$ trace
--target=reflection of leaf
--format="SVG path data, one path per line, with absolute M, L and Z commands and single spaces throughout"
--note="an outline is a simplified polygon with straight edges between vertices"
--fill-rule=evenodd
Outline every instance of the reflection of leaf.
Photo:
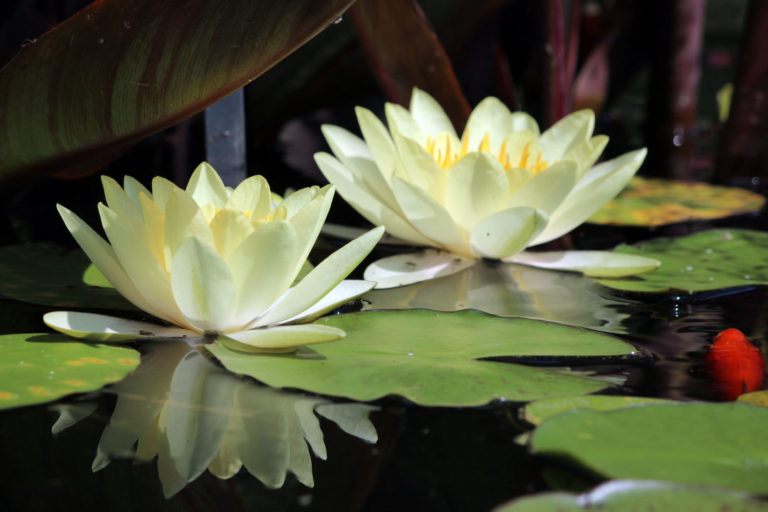
M 662 264 L 656 271 L 624 279 L 598 279 L 599 283 L 614 289 L 643 292 L 666 292 L 672 290 L 681 290 L 688 293 L 732 287 L 768 284 L 768 233 L 735 229 L 717 229 L 678 238 L 660 238 L 632 246 L 623 245 L 616 248 L 617 252 L 645 256 L 659 260 Z
M 580 274 L 545 270 L 509 263 L 481 262 L 453 275 L 403 287 L 369 291 L 363 298 L 370 302 L 369 309 L 400 309 L 423 308 L 441 311 L 456 311 L 466 309 L 475 309 L 495 315 L 507 317 L 525 317 L 552 321 L 611 332 L 622 332 L 621 321 L 627 315 L 619 311 L 620 302 L 600 296 L 599 289 L 592 280 Z
M 139 0 L 127 1 L 106 0 L 93 3 L 28 46 L 0 72 L 0 182 L 27 172 L 55 172 L 70 175 L 94 171 L 144 137 L 192 115 L 257 77 L 339 16 L 352 0 L 294 0 L 290 2 L 235 0 L 224 2 L 208 0 L 171 1 Z
M 635 226 L 656 226 L 692 220 L 713 219 L 754 212 L 760 209 L 765 203 L 765 198 L 761 195 L 741 188 L 717 186 L 698 182 L 675 181 L 634 177 L 623 192 L 589 219 L 590 223 Z
M 670 405 L 647 405 L 606 412 L 579 410 L 556 416 L 543 422 L 533 433 L 532 448 L 535 453 L 568 455 L 596 471 L 613 478 L 654 479 L 683 483 L 702 484 L 730 487 L 760 494 L 768 493 L 768 445 L 764 442 L 766 425 L 768 425 L 768 409 L 745 404 L 682 403 Z
M 139 361 L 138 353 L 133 349 L 101 345 L 92 345 L 76 342 L 62 335 L 25 334 L 0 335 L 0 409 L 53 401 L 65 395 L 98 389 L 105 385 L 119 380 L 136 367 Z
M 151 346 L 150 354 L 136 371 L 112 388 L 118 398 L 110 423 L 105 429 L 99 443 L 92 469 L 101 470 L 115 457 L 131 457 L 148 462 L 157 457 L 159 474 L 166 497 L 174 495 L 207 469 L 218 478 L 230 478 L 243 467 L 269 487 L 281 487 L 289 470 L 306 486 L 313 486 L 312 464 L 307 442 L 316 456 L 325 460 L 326 452 L 322 432 L 315 412 L 337 423 L 344 431 L 369 442 L 376 442 L 377 434 L 367 415 L 375 408 L 360 404 L 335 404 L 323 399 L 293 394 L 267 388 L 237 377 L 213 364 L 198 351 L 181 342 L 163 342 Z M 59 420 L 58 431 L 71 425 L 74 420 Z M 72 416 L 68 408 L 59 408 L 64 418 Z
M 493 512 L 549 512 L 555 510 L 559 512 L 578 512 L 588 510 L 599 510 L 603 512 L 623 512 L 675 510 L 679 511 L 718 512 L 730 510 L 742 512 L 764 512 L 768 510 L 768 503 L 742 492 L 708 487 L 672 484 L 668 482 L 633 480 L 618 480 L 606 483 L 585 494 L 577 495 L 560 492 L 552 492 L 521 498 L 495 508 Z
M 586 395 L 586 396 L 560 397 L 536 401 L 529 404 L 524 408 L 523 416 L 526 421 L 536 425 L 549 418 L 576 409 L 586 409 L 598 411 L 606 411 L 647 404 L 673 403 L 663 399 L 628 396 L 602 395 Z
M 584 330 L 527 319 L 507 319 L 489 316 L 476 311 L 443 313 L 421 310 L 353 313 L 322 318 L 317 322 L 341 328 L 347 333 L 346 338 L 323 346 L 318 345 L 289 356 L 267 356 L 236 353 L 215 345 L 206 346 L 226 367 L 235 372 L 252 376 L 272 386 L 298 388 L 324 394 L 345 396 L 358 400 L 373 400 L 389 394 L 399 394 L 421 405 L 480 405 L 495 399 L 522 401 L 540 398 L 593 392 L 607 386 L 604 382 L 538 368 L 477 359 L 504 356 L 621 356 L 634 352 L 631 346 L 615 338 Z

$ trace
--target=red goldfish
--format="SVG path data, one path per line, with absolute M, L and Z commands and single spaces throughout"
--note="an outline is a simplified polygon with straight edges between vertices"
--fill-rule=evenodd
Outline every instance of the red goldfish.
M 739 395 L 760 389 L 764 379 L 765 367 L 764 359 L 758 348 L 751 344 L 742 332 L 737 329 L 730 328 L 718 333 L 706 357 L 706 362 L 712 376 L 719 385 L 725 399 L 734 401 Z

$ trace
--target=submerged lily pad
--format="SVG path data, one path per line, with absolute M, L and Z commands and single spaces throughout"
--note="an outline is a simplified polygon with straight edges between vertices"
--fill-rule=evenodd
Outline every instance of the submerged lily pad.
M 632 346 L 616 338 L 594 332 L 536 320 L 498 318 L 475 311 L 444 313 L 422 310 L 353 313 L 322 318 L 317 322 L 344 329 L 347 338 L 330 343 L 301 348 L 294 354 L 254 354 L 238 353 L 216 345 L 206 346 L 229 370 L 251 376 L 274 387 L 298 388 L 324 394 L 343 396 L 362 401 L 372 400 L 396 393 L 422 405 L 446 406 L 480 405 L 495 399 L 518 401 L 594 392 L 608 386 L 605 382 L 551 370 L 478 359 L 505 356 L 529 357 L 534 356 L 622 356 L 635 353 Z
M 762 208 L 766 200 L 762 195 L 740 188 L 719 186 L 698 182 L 676 181 L 660 179 L 645 179 L 635 176 L 619 196 L 607 204 L 587 221 L 591 223 L 630 226 L 658 226 L 687 221 L 713 219 L 754 212 Z
M 495 508 L 493 512 L 549 512 L 555 510 L 559 512 L 578 512 L 588 510 L 598 510 L 605 512 L 667 511 L 672 510 L 706 512 L 737 511 L 742 512 L 761 512 L 768 511 L 768 502 L 757 499 L 745 493 L 727 489 L 675 484 L 667 482 L 636 480 L 617 480 L 600 485 L 588 493 L 578 495 L 560 492 L 553 492 L 520 498 Z
M 582 396 L 558 397 L 536 401 L 526 405 L 523 411 L 523 417 L 527 422 L 536 425 L 549 418 L 576 409 L 587 409 L 597 411 L 606 411 L 641 405 L 651 404 L 674 403 L 665 399 L 628 396 L 602 395 L 587 395 Z
M 619 279 L 597 279 L 600 284 L 619 290 L 643 292 L 665 292 L 676 290 L 689 293 L 733 287 L 768 284 L 768 233 L 749 230 L 727 229 L 716 229 L 678 238 L 661 238 L 631 246 L 622 245 L 616 248 L 617 252 L 647 256 L 661 261 L 661 267 L 650 273 Z
M 0 248 L 0 295 L 26 302 L 63 308 L 92 308 L 130 310 L 136 309 L 115 290 L 109 284 L 91 264 L 82 251 L 76 250 L 68 251 L 50 244 L 39 243 L 16 246 L 8 246 Z
M 121 379 L 139 364 L 139 355 L 137 351 L 128 348 L 80 343 L 62 335 L 36 334 L 14 334 L 0 336 L 0 409 L 29 405 L 53 401 L 65 395 L 94 390 Z
M 666 405 L 648 405 L 605 412 L 577 410 L 545 420 L 533 433 L 531 446 L 534 453 L 570 456 L 597 472 L 613 478 L 654 479 L 690 484 L 700 484 L 728 487 L 758 494 L 768 494 L 768 446 L 765 442 L 765 432 L 768 425 L 768 409 L 740 403 L 681 403 Z

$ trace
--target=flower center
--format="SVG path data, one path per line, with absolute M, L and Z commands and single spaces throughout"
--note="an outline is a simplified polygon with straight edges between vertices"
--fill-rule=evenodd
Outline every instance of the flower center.
M 509 146 L 510 138 L 504 139 L 498 154 L 491 153 L 489 134 L 486 133 L 474 152 L 487 152 L 494 154 L 505 170 L 513 168 L 524 168 L 536 174 L 550 166 L 549 161 L 543 160 L 541 151 L 531 152 L 531 141 L 526 142 L 518 159 Z M 467 128 L 463 134 L 459 148 L 451 142 L 451 136 L 447 133 L 440 133 L 434 138 L 427 136 L 425 148 L 442 169 L 446 169 L 452 166 L 459 160 L 472 151 L 469 146 L 469 131 Z

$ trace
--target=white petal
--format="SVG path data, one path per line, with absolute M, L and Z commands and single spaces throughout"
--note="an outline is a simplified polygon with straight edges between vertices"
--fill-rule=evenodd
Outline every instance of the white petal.
M 574 187 L 577 179 L 578 167 L 574 161 L 561 161 L 535 175 L 522 186 L 508 199 L 507 207 L 526 206 L 540 209 L 549 215 L 559 207 Z
M 515 255 L 505 260 L 521 264 L 548 269 L 577 271 L 591 277 L 623 277 L 648 272 L 657 268 L 661 263 L 657 260 L 645 257 L 608 251 L 556 251 L 554 252 L 523 252 Z
M 254 230 L 251 222 L 242 211 L 225 208 L 216 213 L 210 224 L 210 228 L 214 239 L 216 251 L 222 258 L 227 259 L 229 256 Z
M 97 314 L 66 311 L 55 311 L 44 314 L 43 320 L 47 326 L 55 330 L 76 338 L 101 342 L 118 343 L 141 338 L 167 338 L 194 337 L 199 335 L 190 330 L 174 327 L 168 327 L 146 322 L 137 321 Z
M 235 285 L 227 264 L 215 251 L 194 237 L 190 237 L 180 245 L 174 256 L 171 267 L 171 284 L 174 298 L 180 310 L 192 324 L 204 331 L 221 332 L 233 327 L 233 317 L 235 313 Z
M 189 180 L 186 190 L 197 203 L 201 207 L 208 204 L 214 205 L 217 208 L 224 208 L 230 195 L 221 179 L 212 166 L 206 162 L 202 162 L 195 170 Z
M 384 233 L 384 227 L 378 227 L 350 242 L 330 255 L 318 265 L 282 298 L 280 302 L 258 321 L 258 325 L 266 325 L 272 323 L 277 323 L 300 314 L 316 303 L 341 282 L 370 252 Z
M 125 175 L 124 180 L 124 184 L 123 189 L 136 208 L 141 208 L 141 206 L 139 198 L 142 192 L 151 198 L 152 196 L 148 189 L 133 177 Z
M 467 136 L 466 132 L 469 131 L 469 140 L 468 145 L 469 151 L 476 151 L 487 133 L 489 138 L 490 148 L 494 154 L 498 154 L 504 139 L 506 139 L 514 129 L 513 119 L 508 107 L 495 97 L 487 97 L 478 104 L 472 112 L 467 122 L 464 136 Z
M 413 118 L 418 124 L 424 133 L 435 135 L 441 133 L 447 133 L 451 135 L 455 138 L 457 137 L 455 130 L 450 120 L 440 105 L 432 96 L 420 89 L 414 87 L 410 101 L 410 111 Z
M 443 201 L 447 179 L 447 174 L 438 164 L 422 145 L 411 139 L 401 135 L 393 129 L 393 134 L 403 166 L 404 173 L 402 177 L 407 177 L 407 181 L 428 192 L 430 196 L 439 202 Z
M 335 190 L 334 186 L 330 185 L 323 188 L 314 199 L 303 207 L 294 215 L 289 220 L 295 231 L 296 237 L 296 242 L 295 265 L 292 271 L 291 282 L 295 279 L 314 245 L 329 211 Z
M 469 233 L 477 222 L 502 208 L 508 192 L 508 183 L 506 174 L 500 163 L 488 153 L 475 153 L 469 154 L 457 162 L 450 170 L 446 191 L 445 206 L 457 223 Z
M 644 160 L 647 150 L 643 148 L 602 163 L 588 170 L 558 208 L 554 211 L 546 228 L 530 245 L 535 245 L 547 242 L 567 233 L 584 222 L 607 202 L 617 195 L 627 184 Z
M 526 207 L 517 207 L 500 211 L 480 221 L 473 230 L 470 237 L 470 243 L 474 254 L 479 257 L 498 258 L 504 258 L 523 250 L 532 239 L 546 226 L 547 220 L 546 214 L 534 208 Z
M 350 403 L 329 403 L 318 405 L 315 409 L 318 414 L 334 422 L 345 432 L 360 439 L 372 444 L 377 442 L 378 436 L 375 426 L 369 418 L 370 413 L 381 409 L 378 407 L 364 404 Z
M 460 256 L 446 251 L 428 250 L 416 253 L 399 254 L 377 260 L 366 268 L 363 279 L 376 282 L 376 289 L 392 288 L 451 275 L 477 263 L 477 259 Z
M 297 325 L 278 326 L 241 331 L 219 336 L 216 342 L 230 349 L 244 352 L 283 351 L 305 345 L 333 341 L 343 338 L 345 334 L 343 330 L 330 326 L 315 324 L 301 324 Z
M 420 144 L 425 144 L 427 135 L 424 133 L 409 111 L 400 105 L 392 103 L 386 103 L 385 108 L 385 115 L 389 126 L 390 132 L 396 131 L 403 136 L 413 140 Z M 366 141 L 369 139 L 366 136 Z
M 343 280 L 309 308 L 294 316 L 280 321 L 280 325 L 292 323 L 309 322 L 340 306 L 357 298 L 370 290 L 375 286 L 374 282 L 363 280 Z
M 251 211 L 251 218 L 258 219 L 264 218 L 271 210 L 271 197 L 269 185 L 264 177 L 259 175 L 252 176 L 242 181 L 234 190 L 232 194 L 228 199 L 225 207 L 229 209 L 239 210 L 243 212 Z
M 604 135 L 599 135 L 591 138 L 583 143 L 576 146 L 570 149 L 563 158 L 563 160 L 574 160 L 578 165 L 578 177 L 581 178 L 594 164 L 597 161 L 608 142 L 608 137 Z
M 389 182 L 392 175 L 396 172 L 400 165 L 395 149 L 394 143 L 391 138 L 389 132 L 382 122 L 370 111 L 361 107 L 356 107 L 355 111 L 362 134 L 366 144 L 373 158 L 376 162 L 385 180 Z
M 108 176 L 102 174 L 101 178 L 102 184 L 105 194 L 106 202 L 109 207 L 122 218 L 127 221 L 137 234 L 142 235 L 144 230 L 144 221 L 141 208 L 136 206 L 127 195 L 115 180 Z
M 539 147 L 543 154 L 545 160 L 560 160 L 568 151 L 586 141 L 591 137 L 594 127 L 594 115 L 593 111 L 586 109 L 572 113 L 561 119 L 543 133 L 538 141 Z
M 170 191 L 170 196 L 166 202 L 164 223 L 165 265 L 169 268 L 176 250 L 187 238 L 194 236 L 211 247 L 215 247 L 212 233 L 209 225 L 199 206 L 187 192 L 178 188 L 174 188 Z

